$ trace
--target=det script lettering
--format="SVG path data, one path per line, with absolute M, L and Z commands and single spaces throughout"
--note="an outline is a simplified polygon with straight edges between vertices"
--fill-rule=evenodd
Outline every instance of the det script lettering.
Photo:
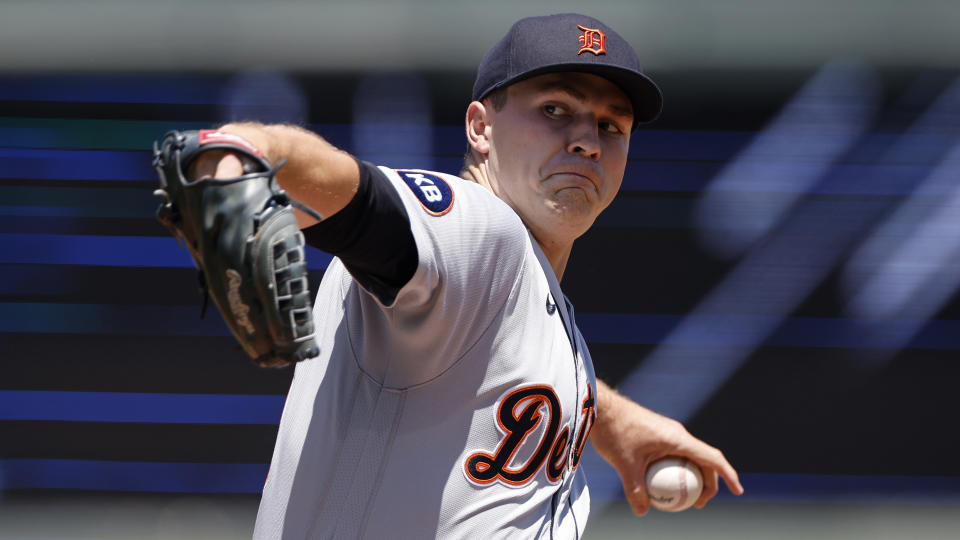
M 587 394 L 581 405 L 578 434 L 571 438 L 571 425 L 561 426 L 562 418 L 561 404 L 553 388 L 546 385 L 532 385 L 515 389 L 501 398 L 497 409 L 496 422 L 503 436 L 494 452 L 477 451 L 469 455 L 464 464 L 464 472 L 470 482 L 481 486 L 497 481 L 510 486 L 520 486 L 530 483 L 541 469 L 545 469 L 547 480 L 551 483 L 556 483 L 562 478 L 564 469 L 576 470 L 596 417 L 592 387 L 588 385 Z M 528 457 L 518 457 L 518 452 L 522 447 L 533 448 L 535 444 L 535 448 Z

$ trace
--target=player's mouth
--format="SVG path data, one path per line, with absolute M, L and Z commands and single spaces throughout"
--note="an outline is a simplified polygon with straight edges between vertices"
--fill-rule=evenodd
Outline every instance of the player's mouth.
M 579 188 L 599 195 L 599 183 L 596 179 L 596 177 L 581 171 L 569 171 L 568 170 L 552 172 L 545 180 L 562 189 L 571 188 Z

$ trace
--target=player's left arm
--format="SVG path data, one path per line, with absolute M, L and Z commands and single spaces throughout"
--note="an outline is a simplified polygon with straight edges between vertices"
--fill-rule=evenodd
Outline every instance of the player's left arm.
M 287 161 L 276 173 L 278 183 L 292 198 L 306 205 L 325 217 L 330 217 L 346 207 L 356 193 L 360 178 L 359 166 L 353 156 L 337 148 L 317 134 L 295 125 L 279 124 L 266 125 L 255 122 L 238 122 L 219 127 L 218 131 L 240 136 L 251 144 L 266 157 L 269 162 L 275 165 L 282 159 Z M 242 161 L 235 153 L 222 151 L 209 151 L 200 154 L 191 165 L 190 178 L 233 178 L 243 173 Z M 301 230 L 318 222 L 315 218 L 296 209 L 295 214 Z
M 307 244 L 337 256 L 359 282 L 385 305 L 392 305 L 399 292 L 412 278 L 418 267 L 418 252 L 407 214 L 400 196 L 383 173 L 371 164 L 361 162 L 346 152 L 335 147 L 319 135 L 295 125 L 244 122 L 228 124 L 218 128 L 219 132 L 237 136 L 255 148 L 273 164 L 286 163 L 275 172 L 278 184 L 291 198 L 323 216 L 322 222 L 295 207 L 294 215 Z M 194 159 L 190 167 L 190 178 L 235 178 L 243 174 L 243 162 L 239 154 L 226 150 L 207 150 Z
M 597 452 L 613 466 L 621 478 L 626 497 L 636 515 L 645 515 L 649 509 L 650 503 L 644 480 L 649 463 L 666 456 L 678 456 L 685 457 L 696 463 L 703 473 L 704 489 L 695 506 L 701 509 L 718 491 L 718 478 L 722 477 L 732 493 L 739 496 L 743 491 L 737 473 L 721 451 L 692 436 L 681 423 L 645 408 L 598 380 L 597 401 L 597 418 L 590 437 Z

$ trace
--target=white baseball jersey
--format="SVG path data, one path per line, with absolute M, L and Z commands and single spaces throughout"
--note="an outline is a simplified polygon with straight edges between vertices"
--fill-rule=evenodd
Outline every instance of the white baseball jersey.
M 409 218 L 418 253 L 417 271 L 388 306 L 359 284 L 337 258 L 331 263 L 321 283 L 314 310 L 320 356 L 296 365 L 256 523 L 255 538 L 577 538 L 583 533 L 589 510 L 589 496 L 579 459 L 594 421 L 596 384 L 589 354 L 547 258 L 512 209 L 481 186 L 459 178 L 430 171 L 402 171 L 380 168 L 400 195 Z

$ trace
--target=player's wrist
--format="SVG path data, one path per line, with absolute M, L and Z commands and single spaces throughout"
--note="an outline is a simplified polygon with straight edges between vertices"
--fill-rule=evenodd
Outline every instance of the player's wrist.
M 245 170 L 242 158 L 236 154 L 227 150 L 213 150 L 199 154 L 191 163 L 187 172 L 187 179 L 191 182 L 208 178 L 235 178 L 244 174 Z
M 258 153 L 272 164 L 277 162 L 285 156 L 278 154 L 274 140 L 275 138 L 270 130 L 270 126 L 256 122 L 232 122 L 219 127 L 218 131 L 238 136 L 248 144 Z

